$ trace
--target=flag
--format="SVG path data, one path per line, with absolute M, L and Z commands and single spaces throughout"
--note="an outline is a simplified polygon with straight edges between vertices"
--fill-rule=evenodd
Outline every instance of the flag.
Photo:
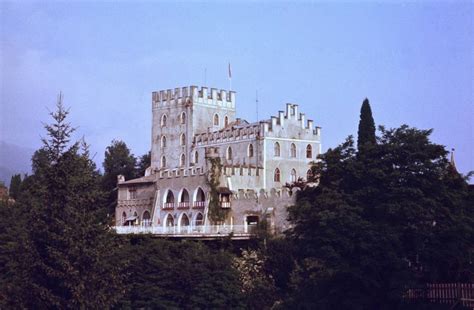
M 230 63 L 229 61 L 228 68 L 228 76 L 230 80 L 232 78 L 231 67 Z

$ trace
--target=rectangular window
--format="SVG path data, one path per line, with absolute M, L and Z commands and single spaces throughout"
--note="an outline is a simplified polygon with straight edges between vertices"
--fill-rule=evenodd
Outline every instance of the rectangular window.
M 129 189 L 129 199 L 135 199 L 137 198 L 137 194 L 135 189 Z

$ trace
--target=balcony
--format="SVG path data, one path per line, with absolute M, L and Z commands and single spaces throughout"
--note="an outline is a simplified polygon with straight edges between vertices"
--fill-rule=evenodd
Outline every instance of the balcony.
M 231 203 L 229 202 L 220 202 L 221 208 L 227 209 L 231 208 Z
M 171 226 L 167 227 L 159 226 L 118 226 L 114 227 L 117 234 L 151 234 L 160 237 L 194 238 L 209 239 L 221 238 L 226 237 L 230 237 L 235 240 L 242 239 L 249 239 L 254 232 L 253 225 L 201 225 L 199 226 Z
M 205 207 L 205 201 L 195 201 L 193 205 L 193 209 L 204 209 Z
M 165 204 L 164 202 L 162 209 L 165 210 L 173 210 L 175 205 L 175 203 L 173 202 L 166 202 Z
M 178 205 L 178 209 L 189 209 L 190 207 L 190 203 L 188 202 L 179 202 Z

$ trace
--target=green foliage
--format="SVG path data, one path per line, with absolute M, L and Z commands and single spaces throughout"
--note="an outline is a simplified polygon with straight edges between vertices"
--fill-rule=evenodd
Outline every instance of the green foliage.
M 367 144 L 372 145 L 376 143 L 375 125 L 370 105 L 367 97 L 363 102 L 360 113 L 360 118 L 358 130 L 358 137 L 357 144 L 359 151 Z
M 13 198 L 13 199 L 17 199 L 19 195 L 22 179 L 21 181 L 21 176 L 20 174 L 16 174 L 11 177 L 11 179 L 9 191 L 9 196 Z
M 151 152 L 147 152 L 149 153 L 143 155 L 139 158 L 138 163 L 136 169 L 136 173 L 135 173 L 137 177 L 141 177 L 145 175 L 145 170 L 149 167 L 151 166 Z
M 234 267 L 238 270 L 242 293 L 245 298 L 245 303 L 249 309 L 271 309 L 275 302 L 276 296 L 276 290 L 271 273 L 268 273 L 265 267 L 266 258 L 262 252 L 258 250 L 243 250 L 240 256 L 234 258 Z
M 343 144 L 321 156 L 321 161 L 314 166 L 320 182 L 318 187 L 306 189 L 298 193 L 296 206 L 290 208 L 290 219 L 294 225 L 288 238 L 294 243 L 297 266 L 291 275 L 291 293 L 286 305 L 291 307 L 329 309 L 391 309 L 399 306 L 404 289 L 414 283 L 472 281 L 472 266 L 469 261 L 473 251 L 473 211 L 465 181 L 458 175 L 450 172 L 444 147 L 429 142 L 430 130 L 418 130 L 405 125 L 395 129 L 387 130 L 382 127 L 378 143 L 358 152 L 351 137 Z
M 43 139 L 44 147 L 35 153 L 33 160 L 34 174 L 24 180 L 20 196 L 13 212 L 17 217 L 7 225 L 7 239 L 16 237 L 16 242 L 8 242 L 7 256 L 16 255 L 16 261 L 7 265 L 8 270 L 6 274 L 15 285 L 7 287 L 8 294 L 3 302 L 10 307 L 27 308 L 106 308 L 116 303 L 123 289 L 122 285 L 121 266 L 116 260 L 116 244 L 105 223 L 105 219 L 99 216 L 104 204 L 104 194 L 100 189 L 100 179 L 94 163 L 90 160 L 87 145 L 78 142 L 70 144 L 72 129 L 66 121 L 68 111 L 63 108 L 60 97 L 56 112 L 50 113 L 55 121 L 50 125 L 46 125 L 49 139 Z
M 110 146 L 106 148 L 104 161 L 103 163 L 104 173 L 102 181 L 102 189 L 108 194 L 107 198 L 108 212 L 113 215 L 115 209 L 117 196 L 116 186 L 117 186 L 117 175 L 123 175 L 126 180 L 131 179 L 136 177 L 136 163 L 137 161 L 133 154 L 131 154 L 130 150 L 125 143 L 125 142 L 117 140 L 113 140 Z
M 232 266 L 232 258 L 228 253 L 218 250 L 214 252 L 202 244 L 193 242 L 175 242 L 144 236 L 130 237 L 130 245 L 125 247 L 122 256 L 129 266 L 127 283 L 128 287 L 127 293 L 121 301 L 120 308 L 167 309 L 234 309 L 243 308 L 242 297 L 240 290 L 238 273 Z
M 209 163 L 210 167 L 208 175 L 207 184 L 210 190 L 209 193 L 209 197 L 208 216 L 211 221 L 215 223 L 223 222 L 226 218 L 229 210 L 221 208 L 219 199 L 219 195 L 218 188 L 220 184 L 220 177 L 222 173 L 222 165 L 219 157 L 214 158 L 208 158 Z

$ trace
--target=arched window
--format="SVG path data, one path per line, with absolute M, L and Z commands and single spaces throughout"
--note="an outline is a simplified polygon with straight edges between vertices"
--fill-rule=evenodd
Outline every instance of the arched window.
M 198 151 L 195 151 L 194 156 L 194 163 L 196 163 L 196 165 L 199 161 L 199 155 Z
M 198 213 L 196 216 L 195 221 L 195 226 L 202 226 L 204 223 L 204 218 L 202 213 Z
M 185 161 L 186 159 L 184 154 L 181 154 L 180 159 L 180 166 L 185 166 Z
M 163 156 L 161 158 L 161 167 L 164 168 L 166 167 L 166 158 L 167 157 Z
M 150 217 L 150 212 L 147 210 L 145 210 L 142 216 L 142 219 L 145 220 L 150 220 L 151 216 Z
M 167 143 L 166 135 L 165 137 L 164 134 L 161 138 L 161 147 L 164 148 L 166 147 Z
M 180 224 L 181 228 L 183 226 L 189 226 L 190 224 L 188 216 L 185 214 L 184 213 L 181 217 Z
M 312 147 L 309 143 L 306 148 L 306 158 L 312 158 Z
M 219 126 L 219 118 L 218 114 L 215 114 L 213 120 L 214 127 L 215 126 Z
M 185 124 L 186 122 L 186 113 L 184 112 L 182 112 L 180 116 L 180 122 L 181 124 Z
M 296 156 L 296 146 L 293 142 L 290 147 L 290 157 L 295 158 Z
M 280 171 L 277 167 L 274 172 L 274 182 L 280 182 Z
M 174 226 L 174 220 L 172 215 L 170 214 L 168 214 L 166 218 L 165 222 L 164 222 L 166 227 L 170 227 Z
M 252 144 L 249 144 L 248 149 L 248 157 L 253 157 L 254 155 L 254 149 Z
M 161 127 L 166 127 L 167 125 L 167 117 L 165 113 L 163 116 L 162 114 L 161 121 Z
M 186 138 L 184 133 L 183 132 L 180 136 L 180 145 L 183 146 L 186 144 Z
M 228 125 L 228 123 L 229 119 L 227 115 L 224 117 L 224 127 L 227 127 Z
M 166 197 L 166 198 L 165 202 L 168 203 L 174 203 L 174 196 L 172 191 L 170 190 L 168 190 Z
M 206 200 L 206 196 L 203 191 L 202 188 L 198 187 L 196 191 L 196 196 L 194 200 L 194 205 L 198 207 L 204 207 L 204 203 Z
M 308 182 L 309 181 L 312 180 L 313 176 L 312 170 L 310 169 L 309 168 L 306 174 L 306 178 Z
M 297 178 L 296 180 L 297 177 L 296 174 L 296 170 L 294 169 L 291 170 L 290 178 L 290 182 L 296 182 Z
M 280 157 L 280 144 L 277 142 L 275 142 L 274 147 L 274 156 L 276 157 Z
M 187 190 L 185 189 L 183 189 L 180 195 L 179 201 L 180 203 L 183 202 L 189 202 L 189 194 Z
M 230 147 L 228 147 L 226 152 L 226 156 L 227 160 L 232 160 L 232 148 Z
M 142 225 L 145 226 L 151 226 L 151 219 L 150 212 L 147 210 L 145 210 L 142 216 Z
M 126 214 L 124 211 L 122 214 L 122 225 L 124 225 L 126 220 Z

